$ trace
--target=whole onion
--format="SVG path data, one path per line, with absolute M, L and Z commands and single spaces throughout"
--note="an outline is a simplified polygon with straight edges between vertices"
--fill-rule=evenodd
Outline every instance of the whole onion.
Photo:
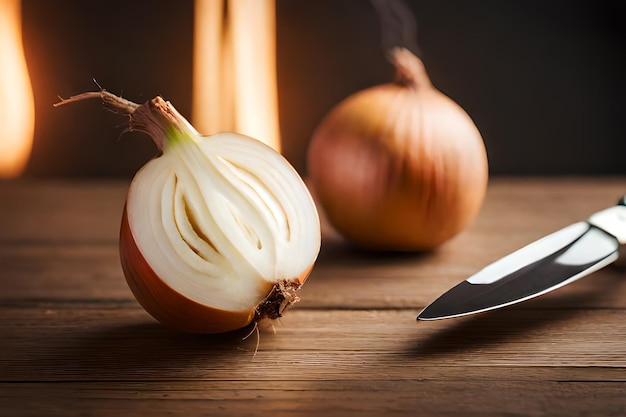
M 430 250 L 442 244 L 467 227 L 477 214 L 483 202 L 488 182 L 488 163 L 483 140 L 475 124 L 462 108 L 432 85 L 421 60 L 407 49 L 397 48 L 390 53 L 397 72 L 395 82 L 369 88 L 351 95 L 330 111 L 315 130 L 307 154 L 307 167 L 311 187 L 331 225 L 348 240 L 360 247 L 373 250 L 406 251 Z

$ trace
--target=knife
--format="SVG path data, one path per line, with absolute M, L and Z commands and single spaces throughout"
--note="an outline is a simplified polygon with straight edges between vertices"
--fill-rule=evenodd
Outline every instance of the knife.
M 591 215 L 588 220 L 575 223 L 538 240 L 514 252 L 487 266 L 442 295 L 423 310 L 418 316 L 417 320 L 433 320 L 458 317 L 491 310 L 517 303 L 539 296 L 573 282 L 618 260 L 620 247 L 626 244 L 626 195 L 616 205 Z

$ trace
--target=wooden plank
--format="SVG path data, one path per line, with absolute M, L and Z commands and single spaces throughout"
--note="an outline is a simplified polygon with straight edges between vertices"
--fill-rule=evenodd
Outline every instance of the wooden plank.
M 559 180 L 497 179 L 492 181 L 484 208 L 474 225 L 437 251 L 424 254 L 374 254 L 357 251 L 345 242 L 325 223 L 321 255 L 309 280 L 301 293 L 302 305 L 306 307 L 358 308 L 391 307 L 419 308 L 427 304 L 447 289 L 496 259 L 544 235 L 570 223 L 584 218 L 592 212 L 614 203 L 625 182 L 621 179 L 571 179 Z M 125 195 L 125 182 L 22 182 L 0 182 L 0 271 L 0 296 L 7 299 L 78 298 L 132 298 L 123 279 L 117 255 L 117 237 L 118 219 Z M 608 268 L 558 292 L 550 301 L 562 305 L 589 307 L 621 307 L 626 303 L 626 289 L 621 285 L 623 272 L 614 268 Z
M 128 183 L 120 181 L 74 181 L 50 180 L 44 181 L 30 180 L 0 181 L 0 242 L 84 242 L 117 241 L 121 216 L 124 204 Z
M 106 243 L 44 244 L 23 243 L 19 244 L 0 244 L 0 300 L 73 300 L 132 299 L 132 295 L 126 285 L 120 265 L 117 243 Z
M 88 241 L 117 241 L 119 224 L 129 181 L 107 181 L 17 180 L 12 181 L 0 181 L 0 241 L 31 241 L 73 242 L 79 240 Z M 491 178 L 485 204 L 471 230 L 479 236 L 503 234 L 512 243 L 501 250 L 512 249 L 532 238 L 545 234 L 547 229 L 553 229 L 585 218 L 594 211 L 613 204 L 623 195 L 626 188 L 626 178 Z M 336 233 L 325 226 L 327 237 L 334 237 Z
M 0 409 L 11 410 L 10 416 L 62 415 L 66 417 L 80 415 L 102 416 L 173 415 L 190 415 L 303 416 L 316 415 L 339 416 L 423 415 L 436 416 L 467 415 L 474 416 L 622 416 L 626 411 L 626 399 L 623 383 L 585 382 L 490 381 L 461 379 L 453 381 L 436 381 L 420 379 L 393 381 L 372 378 L 368 379 L 333 381 L 276 381 L 269 385 L 264 381 L 230 381 L 226 384 L 201 381 L 197 382 L 175 383 L 165 381 L 145 384 L 130 383 L 2 384 L 0 394 Z
M 338 243 L 325 246 L 308 281 L 300 291 L 300 306 L 307 308 L 421 308 L 449 288 L 480 269 L 479 264 L 486 264 L 489 250 L 482 251 L 480 246 L 452 247 L 438 253 L 418 255 L 391 255 L 365 256 Z M 132 300 L 133 296 L 127 286 L 121 269 L 116 242 L 82 244 L 0 244 L 0 300 Z M 623 269 L 611 266 L 543 297 L 536 302 L 523 304 L 523 308 L 626 308 L 626 282 Z
M 501 370 L 520 367 L 569 367 L 569 380 L 586 379 L 578 370 L 590 367 L 626 368 L 626 312 L 622 310 L 503 310 L 497 314 L 489 314 L 453 321 L 415 323 L 415 310 L 317 310 L 293 309 L 271 328 L 264 328 L 258 340 L 254 333 L 247 338 L 248 330 L 215 336 L 181 334 L 167 330 L 155 323 L 138 307 L 131 305 L 96 303 L 84 305 L 54 303 L 36 308 L 3 308 L 0 329 L 3 339 L 0 348 L 0 377 L 2 381 L 89 381 L 116 380 L 120 381 L 177 380 L 261 380 L 273 381 L 330 379 L 334 380 L 371 378 L 374 374 L 389 380 L 432 378 L 441 373 L 440 368 L 484 368 L 484 375 L 477 370 L 474 377 L 501 378 Z

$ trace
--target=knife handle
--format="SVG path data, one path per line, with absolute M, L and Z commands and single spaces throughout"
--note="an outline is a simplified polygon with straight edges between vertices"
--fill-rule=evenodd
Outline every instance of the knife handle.
M 621 245 L 626 245 L 626 197 L 622 199 L 618 205 L 603 210 L 593 214 L 588 220 L 588 223 L 602 230 L 615 237 Z

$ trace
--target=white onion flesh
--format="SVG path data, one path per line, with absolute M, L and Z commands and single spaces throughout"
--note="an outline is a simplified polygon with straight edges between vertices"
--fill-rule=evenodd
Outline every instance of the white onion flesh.
M 199 143 L 187 142 L 172 144 L 170 150 L 147 164 L 137 173 L 130 187 L 127 204 L 127 211 L 133 235 L 146 260 L 160 277 L 175 290 L 195 301 L 225 310 L 239 311 L 259 303 L 267 294 L 267 284 L 289 277 L 296 277 L 309 267 L 319 251 L 319 225 L 315 207 L 301 180 L 284 161 L 282 157 L 260 142 L 232 133 L 222 133 L 200 139 Z M 244 167 L 255 166 L 255 173 Z M 141 219 L 151 219 L 150 224 Z

